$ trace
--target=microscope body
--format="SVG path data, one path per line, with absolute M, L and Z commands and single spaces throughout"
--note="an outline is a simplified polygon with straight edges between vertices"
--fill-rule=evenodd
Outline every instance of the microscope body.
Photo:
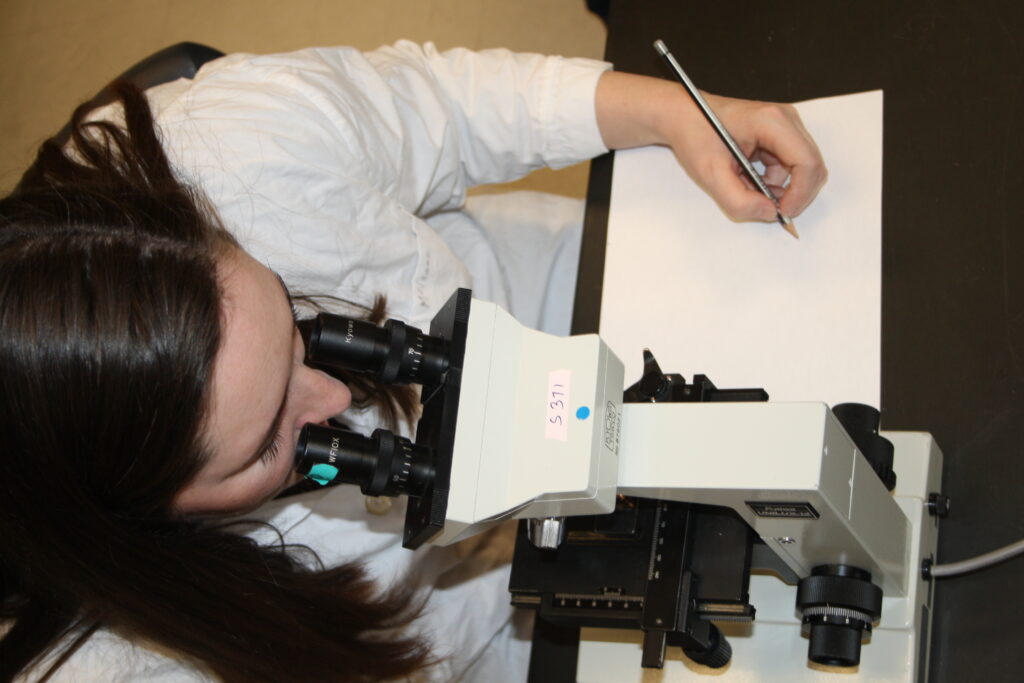
M 714 402 L 696 403 L 623 403 L 623 364 L 596 334 L 562 338 L 527 329 L 497 305 L 474 300 L 469 323 L 445 528 L 430 542 L 443 545 L 466 538 L 504 520 L 604 514 L 614 510 L 616 494 L 729 507 L 734 510 L 797 575 L 806 576 L 816 565 L 844 563 L 867 569 L 887 594 L 903 594 L 910 571 L 905 558 L 912 531 L 908 519 L 825 403 Z
M 551 548 L 534 548 L 520 535 L 511 586 L 514 604 L 538 610 L 540 618 L 573 628 L 625 626 L 643 633 L 613 645 L 606 634 L 580 645 L 580 680 L 641 680 L 641 666 L 680 666 L 665 649 L 683 635 L 683 651 L 709 641 L 703 622 L 725 624 L 738 659 L 730 667 L 751 672 L 752 680 L 821 680 L 822 666 L 807 662 L 807 612 L 828 623 L 862 618 L 878 647 L 865 649 L 864 662 L 841 670 L 856 678 L 914 681 L 927 669 L 932 589 L 920 574 L 921 562 L 937 552 L 937 522 L 925 510 L 929 493 L 939 490 L 943 456 L 927 433 L 888 433 L 895 447 L 896 490 L 890 492 L 832 411 L 823 403 L 736 402 L 727 395 L 704 402 L 623 402 L 623 364 L 597 335 L 558 338 L 525 328 L 499 306 L 473 299 L 468 323 L 445 524 L 429 542 L 448 545 L 508 519 L 550 519 L 565 526 Z M 682 524 L 698 542 L 680 545 L 674 567 L 668 553 L 657 553 L 658 531 L 640 538 L 634 562 L 641 569 L 632 591 L 620 580 L 627 551 L 615 534 L 595 534 L 584 517 L 615 526 L 624 501 L 650 501 L 655 508 L 640 525 Z M 827 567 L 856 568 L 881 591 L 877 612 L 867 614 L 820 599 L 813 606 L 795 607 L 805 580 Z M 551 680 L 540 661 L 536 680 Z M 601 566 L 588 581 L 584 575 L 593 564 Z M 656 602 L 671 606 L 659 617 Z M 740 523 L 722 517 L 726 507 Z M 782 643 L 794 656 L 779 656 Z M 722 583 L 733 588 L 710 595 Z M 535 658 L 544 654 L 535 640 Z M 736 537 L 731 546 L 719 540 Z
M 618 484 L 623 375 L 623 364 L 596 335 L 562 338 L 527 329 L 497 305 L 474 300 L 468 326 L 445 527 L 430 542 L 442 545 L 461 540 L 505 520 L 512 519 L 605 514 L 614 510 Z
M 408 495 L 404 545 L 451 544 L 511 519 L 521 519 L 510 583 L 513 605 L 537 610 L 530 681 L 642 681 L 641 667 L 675 668 L 682 680 L 729 666 L 742 680 L 815 681 L 829 675 L 822 667 L 839 667 L 848 679 L 908 681 L 927 680 L 933 584 L 922 577 L 921 564 L 936 554 L 939 521 L 929 515 L 929 496 L 939 490 L 943 455 L 925 433 L 878 433 L 878 412 L 865 406 L 770 402 L 762 389 L 719 389 L 707 378 L 664 374 L 646 351 L 644 375 L 624 392 L 623 364 L 596 334 L 562 338 L 527 329 L 497 305 L 472 299 L 469 290 L 459 290 L 434 318 L 428 336 L 395 320 L 381 329 L 352 334 L 361 323 L 339 318 L 319 322 L 310 344 L 310 361 L 361 370 L 374 365 L 382 382 L 421 382 L 423 410 L 414 444 L 389 434 L 352 438 L 361 445 L 346 453 L 340 432 L 308 424 L 296 452 L 297 469 L 322 483 L 357 482 L 368 495 Z M 580 639 L 581 628 L 620 635 Z M 861 663 L 861 644 L 872 641 Z

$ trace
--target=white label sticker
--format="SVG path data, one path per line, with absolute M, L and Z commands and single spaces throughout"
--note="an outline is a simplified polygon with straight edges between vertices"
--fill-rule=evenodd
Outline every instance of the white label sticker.
M 571 371 L 566 369 L 550 370 L 546 400 L 546 414 L 545 439 L 550 439 L 566 441 L 568 437 L 568 426 L 571 379 Z

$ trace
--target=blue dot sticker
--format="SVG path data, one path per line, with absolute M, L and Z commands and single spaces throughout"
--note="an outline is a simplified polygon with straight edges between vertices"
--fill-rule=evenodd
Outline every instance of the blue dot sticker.
M 576 414 L 577 419 L 581 420 L 585 420 L 589 417 L 591 412 L 589 408 L 585 406 L 583 406 L 577 409 Z

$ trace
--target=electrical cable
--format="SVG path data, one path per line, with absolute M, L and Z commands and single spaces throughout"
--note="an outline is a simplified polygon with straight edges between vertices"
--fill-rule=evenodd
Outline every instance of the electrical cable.
M 1024 553 L 1024 539 L 989 552 L 971 558 L 956 562 L 938 565 L 934 565 L 929 568 L 929 575 L 936 578 L 954 576 L 991 566 L 998 563 Z

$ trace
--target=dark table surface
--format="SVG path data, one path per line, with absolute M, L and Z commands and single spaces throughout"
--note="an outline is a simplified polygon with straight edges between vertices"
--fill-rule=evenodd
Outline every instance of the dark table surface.
M 707 91 L 753 99 L 792 101 L 877 89 L 884 90 L 882 373 L 882 429 L 929 431 L 945 454 L 944 492 L 953 498 L 952 514 L 941 526 L 939 562 L 974 556 L 1024 536 L 1024 218 L 1024 3 L 989 0 L 937 0 L 933 2 L 792 0 L 785 3 L 611 0 L 606 57 L 618 70 L 668 77 L 650 44 L 662 37 L 695 82 Z M 1021 680 L 1024 669 L 1024 557 L 980 572 L 937 582 L 931 681 L 942 682 Z M 613 158 L 609 155 L 593 163 L 574 332 L 598 330 L 607 204 Z

